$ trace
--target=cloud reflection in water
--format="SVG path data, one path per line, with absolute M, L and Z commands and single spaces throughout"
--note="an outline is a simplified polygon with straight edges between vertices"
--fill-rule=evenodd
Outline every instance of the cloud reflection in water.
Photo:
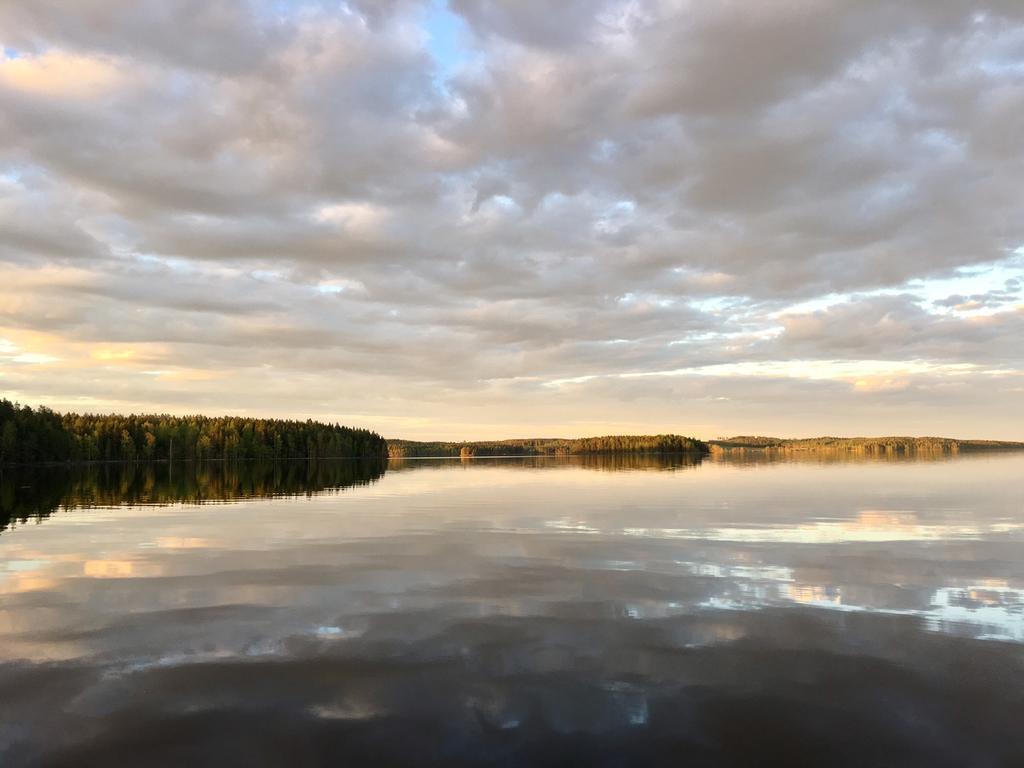
M 296 765 L 367 759 L 452 764 L 548 762 L 570 753 L 597 765 L 630 759 L 651 765 L 684 747 L 698 765 L 766 759 L 857 765 L 901 754 L 903 765 L 962 765 L 983 754 L 994 764 L 1011 764 L 1020 751 L 1024 578 L 1020 497 L 1009 478 L 1021 475 L 1022 458 L 1005 456 L 939 463 L 732 466 L 726 463 L 596 472 L 597 466 L 563 461 L 409 462 L 367 484 L 351 471 L 287 469 L 288 495 L 232 494 L 255 483 L 206 468 L 176 497 L 159 474 L 139 478 L 73 479 L 51 516 L 0 533 L 0 747 L 6 766 L 116 760 L 155 765 L 221 754 L 229 762 L 260 755 L 301 754 Z M 197 504 L 196 488 L 225 488 L 225 504 Z

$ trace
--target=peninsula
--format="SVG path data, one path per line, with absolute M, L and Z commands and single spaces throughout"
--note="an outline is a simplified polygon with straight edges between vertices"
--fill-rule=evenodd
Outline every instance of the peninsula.
M 58 413 L 44 407 L 34 409 L 2 399 L 0 403 L 0 464 L 67 463 L 101 461 L 284 459 L 313 459 L 342 457 L 384 459 L 387 450 L 384 438 L 372 431 L 310 420 L 259 419 L 250 417 L 152 414 L 113 415 Z

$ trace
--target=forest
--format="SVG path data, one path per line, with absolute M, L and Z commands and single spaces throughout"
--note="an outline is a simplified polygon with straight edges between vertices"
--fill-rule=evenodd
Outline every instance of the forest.
M 386 458 L 386 440 L 372 431 L 313 421 L 278 420 L 227 416 L 223 417 L 156 415 L 113 415 L 58 413 L 44 407 L 34 409 L 2 399 L 0 403 L 0 464 L 25 464 L 49 462 L 164 460 L 171 459 L 208 460 L 353 457 Z
M 492 441 L 466 442 L 423 442 L 403 440 L 388 440 L 388 454 L 393 458 L 435 457 L 538 456 L 593 454 L 664 453 L 684 453 L 707 454 L 709 449 L 707 444 L 694 438 L 667 434 L 663 435 L 619 435 L 572 439 L 550 438 L 515 439 Z
M 970 440 L 950 438 L 893 436 L 877 437 L 825 437 L 790 439 L 758 436 L 736 436 L 711 441 L 711 449 L 732 451 L 755 450 L 790 453 L 799 452 L 833 452 L 876 455 L 881 454 L 920 454 L 927 453 L 950 454 L 973 451 L 1004 450 L 1024 450 L 1024 443 L 987 440 Z

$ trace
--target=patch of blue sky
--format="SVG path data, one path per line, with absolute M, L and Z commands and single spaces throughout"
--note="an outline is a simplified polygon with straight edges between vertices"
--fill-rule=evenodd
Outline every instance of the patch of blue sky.
M 178 276 L 191 278 L 196 277 L 213 279 L 238 279 L 245 276 L 245 271 L 235 266 L 212 263 L 195 262 L 182 257 L 133 252 L 128 254 L 135 263 L 144 269 L 150 269 L 156 274 L 170 272 Z M 253 278 L 266 282 L 270 273 L 264 273 L 257 269 L 260 274 L 252 274 Z
M 283 281 L 287 278 L 287 272 L 282 269 L 258 269 L 252 270 L 248 273 L 249 277 L 261 282 L 268 282 L 275 283 Z
M 997 77 L 1020 75 L 1024 74 L 1024 61 L 1013 58 L 1009 58 L 1001 60 L 991 60 L 978 62 L 977 67 L 987 75 Z
M 901 290 L 884 289 L 863 294 L 851 293 L 831 293 L 803 301 L 787 306 L 776 312 L 772 313 L 772 317 L 791 314 L 806 314 L 824 310 L 836 305 L 846 303 L 858 296 L 895 295 L 906 292 Z
M 734 310 L 738 304 L 744 303 L 746 299 L 742 297 L 730 296 L 711 296 L 697 299 L 690 299 L 688 303 L 690 307 L 701 312 L 714 314 Z
M 177 258 L 145 253 L 135 253 L 133 256 L 134 260 L 143 265 L 164 267 L 174 271 L 185 272 L 195 271 L 193 265 L 186 260 Z
M 469 33 L 464 21 L 449 8 L 447 0 L 432 0 L 427 7 L 424 22 L 424 30 L 426 34 L 426 45 L 437 66 L 441 76 L 447 78 L 470 59 L 470 51 L 467 44 Z
M 776 338 L 783 334 L 784 328 L 779 325 L 772 325 L 759 328 L 744 328 L 740 330 L 720 331 L 698 331 L 687 334 L 685 337 L 669 341 L 667 346 L 675 346 L 734 340 L 761 341 Z
M 506 209 L 513 209 L 519 207 L 514 199 L 507 195 L 501 194 L 497 194 L 492 197 L 493 202 L 500 207 Z
M 322 280 L 313 286 L 317 292 L 328 295 L 349 294 L 357 293 L 364 294 L 367 292 L 366 286 L 361 281 L 342 278 L 337 278 L 328 280 Z
M 602 216 L 596 219 L 594 227 L 599 234 L 612 235 L 617 233 L 634 220 L 636 211 L 636 203 L 630 200 L 620 200 L 606 208 Z
M 969 297 L 995 293 L 1005 294 L 1003 304 L 1024 302 L 1024 245 L 1005 259 L 992 263 L 969 267 L 962 267 L 945 276 L 912 279 L 899 286 L 863 292 L 832 293 L 787 306 L 774 315 L 813 313 L 840 304 L 867 298 L 910 294 L 916 297 L 924 308 L 932 312 L 943 313 L 968 311 L 974 314 L 986 314 L 1001 310 L 996 302 L 969 310 L 939 304 L 953 296 Z
M 283 22 L 296 16 L 309 8 L 308 0 L 264 0 L 251 4 L 250 10 L 257 19 Z
M 938 311 L 954 311 L 956 309 L 937 304 L 953 296 L 969 297 L 990 294 L 1002 294 L 1005 303 L 1024 302 L 1024 249 L 1018 249 L 1011 257 L 993 264 L 961 268 L 949 277 L 913 280 L 906 283 L 906 289 Z M 994 304 L 980 306 L 972 311 L 986 313 L 998 311 L 999 307 Z
M 630 291 L 617 296 L 613 299 L 617 305 L 646 311 L 655 308 L 664 309 L 674 307 L 679 299 L 660 293 L 646 291 L 638 292 Z

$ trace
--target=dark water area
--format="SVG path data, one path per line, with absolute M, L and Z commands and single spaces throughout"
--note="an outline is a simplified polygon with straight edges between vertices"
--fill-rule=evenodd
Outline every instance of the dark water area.
M 386 468 L 357 462 L 117 465 L 0 472 L 0 766 L 661 765 L 718 766 L 1023 766 L 1024 742 L 1024 454 L 998 454 L 912 460 L 778 460 L 758 456 L 603 457 L 393 461 Z
M 279 461 L 201 462 L 111 462 L 74 465 L 0 468 L 0 532 L 16 524 L 45 519 L 59 510 L 85 507 L 183 503 L 198 504 L 235 501 L 248 498 L 310 495 L 371 483 L 383 475 L 388 463 L 366 460 L 322 461 L 283 460 Z

